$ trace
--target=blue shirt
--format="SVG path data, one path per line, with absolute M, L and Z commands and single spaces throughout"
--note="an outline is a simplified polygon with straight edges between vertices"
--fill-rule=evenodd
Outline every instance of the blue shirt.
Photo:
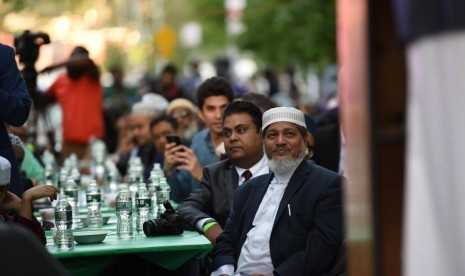
M 175 170 L 167 179 L 171 189 L 171 199 L 175 201 L 175 202 L 179 202 L 188 197 L 189 194 L 199 187 L 199 183 L 188 171 L 180 170 Z M 198 133 L 193 137 L 192 142 L 190 148 L 193 150 L 197 157 L 202 168 L 203 167 L 221 160 L 215 155 L 215 149 L 212 143 L 209 129 L 204 129 Z

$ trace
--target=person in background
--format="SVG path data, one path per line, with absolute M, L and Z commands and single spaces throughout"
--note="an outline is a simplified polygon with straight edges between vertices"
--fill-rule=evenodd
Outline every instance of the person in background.
M 15 142 L 24 149 L 24 158 L 21 167 L 22 170 L 20 172 L 21 174 L 25 174 L 26 177 L 32 181 L 34 186 L 38 185 L 40 183 L 44 183 L 44 174 L 45 170 L 44 166 L 41 162 L 40 157 L 36 156 L 34 152 L 33 153 L 34 147 L 32 144 L 27 144 L 22 141 L 27 141 L 27 133 L 28 131 L 26 127 L 14 127 L 8 126 L 8 130 L 10 138 L 11 143 L 14 144 Z
M 199 62 L 194 60 L 189 62 L 188 67 L 187 73 L 183 78 L 181 81 L 181 85 L 184 91 L 186 98 L 187 98 L 191 101 L 195 102 L 196 100 L 196 91 L 198 87 L 202 82 L 202 77 L 199 70 Z
M 20 172 L 21 181 L 22 181 L 24 191 L 25 191 L 33 187 L 34 185 L 33 183 L 22 170 L 23 161 L 25 160 L 26 152 L 27 151 L 22 141 L 15 135 L 10 133 L 9 135 L 13 148 L 15 152 L 16 159 L 18 164 L 18 168 Z
M 233 92 L 230 83 L 225 79 L 221 77 L 213 77 L 203 82 L 199 87 L 197 93 L 197 99 L 199 106 L 197 113 L 199 117 L 205 124 L 207 128 L 194 135 L 190 148 L 184 145 L 176 146 L 174 142 L 167 144 L 165 150 L 165 161 L 164 168 L 168 178 L 168 183 L 170 184 L 174 200 L 178 202 L 185 198 L 198 187 L 198 184 L 202 176 L 202 167 L 220 160 L 215 154 L 215 148 L 219 146 L 223 140 L 222 125 L 222 114 L 223 110 L 233 99 Z M 181 164 L 176 166 L 174 164 Z
M 158 79 L 152 86 L 152 91 L 163 96 L 169 101 L 179 98 L 183 96 L 183 92 L 182 88 L 178 84 L 176 79 L 177 77 L 177 68 L 172 64 L 167 64 L 163 69 Z
M 177 120 L 172 117 L 165 115 L 161 115 L 153 120 L 150 125 L 150 129 L 153 141 L 156 151 L 155 163 L 160 163 L 163 168 L 164 162 L 164 154 L 165 146 L 167 142 L 166 135 L 174 135 L 179 136 L 180 132 L 178 129 L 178 124 Z
M 59 76 L 51 86 L 45 91 L 46 103 L 52 102 L 56 100 L 60 104 L 63 114 L 62 128 L 63 130 L 63 146 L 62 153 L 63 157 L 67 157 L 73 153 L 77 155 L 79 159 L 83 159 L 87 158 L 88 144 L 91 138 L 101 138 L 104 134 L 103 107 L 103 94 L 102 87 L 100 83 L 100 74 L 98 69 L 94 62 L 89 57 L 89 53 L 87 49 L 81 46 L 77 46 L 73 50 L 68 60 L 65 62 L 47 67 L 41 72 L 46 72 L 62 66 L 66 66 L 66 73 Z
M 267 159 L 263 151 L 263 145 L 261 139 L 262 113 L 258 107 L 251 103 L 243 101 L 234 101 L 227 106 L 223 113 L 223 134 L 226 152 L 228 159 L 208 165 L 203 168 L 203 176 L 198 188 L 179 204 L 177 210 L 183 219 L 202 233 L 215 245 L 216 239 L 223 230 L 231 208 L 236 188 L 252 178 L 269 172 Z
M 194 135 L 198 132 L 198 125 L 196 112 L 197 110 L 196 106 L 190 101 L 186 99 L 180 98 L 171 101 L 166 110 L 166 114 L 176 119 L 181 132 L 183 141 L 189 143 Z
M 17 127 L 21 126 L 27 121 L 32 103 L 32 101 L 26 87 L 25 83 L 17 66 L 15 59 L 15 53 L 12 47 L 0 44 L 0 56 L 2 60 L 0 63 L 0 124 L 0 155 L 5 157 L 13 166 L 11 170 L 11 181 L 10 190 L 17 196 L 21 197 L 23 193 L 23 189 L 14 152 L 4 123 Z
M 169 103 L 162 96 L 152 93 L 147 93 L 142 98 L 140 102 L 138 102 L 132 106 L 132 111 L 129 117 L 129 121 L 131 138 L 135 146 L 127 155 L 120 155 L 116 163 L 118 169 L 121 175 L 123 176 L 127 174 L 127 168 L 129 160 L 131 156 L 137 156 L 141 158 L 142 163 L 144 166 L 144 179 L 148 179 L 151 170 L 155 162 L 156 152 L 150 131 L 150 124 L 153 119 L 163 113 Z
M 243 101 L 250 102 L 254 104 L 258 107 L 259 107 L 262 112 L 262 113 L 272 108 L 278 107 L 277 106 L 277 105 L 270 97 L 264 96 L 266 95 L 251 92 L 247 92 L 235 98 L 234 101 Z
M 223 233 L 218 238 L 213 252 L 212 275 L 232 275 L 233 273 L 249 275 L 328 275 L 337 261 L 337 255 L 343 243 L 343 219 L 341 186 L 342 178 L 336 173 L 306 161 L 303 154 L 307 146 L 307 132 L 304 113 L 292 107 L 279 107 L 268 110 L 263 115 L 262 138 L 271 173 L 251 179 L 248 183 L 237 188 L 232 208 Z
M 32 201 L 41 198 L 48 197 L 52 200 L 55 199 L 59 190 L 52 185 L 45 185 L 34 187 L 25 191 L 21 199 L 12 193 L 7 191 L 10 184 L 10 174 L 11 166 L 8 160 L 0 156 L 0 223 L 9 223 L 13 222 L 27 228 L 35 234 L 42 242 L 45 246 L 46 242 L 45 233 L 41 225 L 32 213 Z M 9 214 L 13 212 L 13 216 Z
M 113 80 L 112 86 L 104 88 L 104 111 L 105 133 L 104 140 L 109 153 L 114 153 L 117 147 L 118 139 L 118 130 L 116 127 L 117 122 L 121 117 L 130 112 L 131 107 L 137 100 L 137 92 L 135 87 L 128 87 L 123 83 L 124 77 L 124 70 L 119 66 L 113 66 L 110 70 Z

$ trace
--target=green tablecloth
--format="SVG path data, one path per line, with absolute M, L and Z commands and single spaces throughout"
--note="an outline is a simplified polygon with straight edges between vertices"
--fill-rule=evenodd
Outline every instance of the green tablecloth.
M 74 249 L 67 251 L 59 251 L 53 243 L 51 233 L 47 233 L 47 249 L 55 258 L 59 259 L 70 272 L 74 275 L 97 275 L 114 262 L 120 254 L 135 254 L 166 269 L 173 270 L 179 267 L 191 258 L 202 258 L 206 256 L 212 247 L 209 241 L 203 236 L 195 232 L 185 231 L 183 235 L 174 236 L 147 237 L 143 234 L 135 234 L 134 238 L 128 239 L 119 239 L 116 235 L 116 224 L 110 223 L 102 228 L 112 231 L 102 243 L 92 244 L 76 244 Z M 75 231 L 85 231 L 85 228 Z

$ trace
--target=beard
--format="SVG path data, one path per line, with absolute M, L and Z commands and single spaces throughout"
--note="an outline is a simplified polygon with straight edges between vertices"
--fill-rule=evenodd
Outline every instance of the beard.
M 295 158 L 291 157 L 290 159 L 282 160 L 269 159 L 268 163 L 270 171 L 271 171 L 276 175 L 281 175 L 279 176 L 290 174 L 288 173 L 293 173 L 294 171 L 304 158 L 304 152 L 301 152 L 299 156 Z

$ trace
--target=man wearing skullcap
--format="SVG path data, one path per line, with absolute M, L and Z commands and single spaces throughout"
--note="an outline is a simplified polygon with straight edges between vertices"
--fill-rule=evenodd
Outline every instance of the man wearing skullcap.
M 230 275 L 234 273 L 250 275 L 329 275 L 343 241 L 343 219 L 341 193 L 341 176 L 324 168 L 304 160 L 304 154 L 307 144 L 306 136 L 308 132 L 303 112 L 291 107 L 278 107 L 266 111 L 263 115 L 262 137 L 271 173 L 251 179 L 246 185 L 239 186 L 235 193 L 233 207 L 223 233 L 218 238 L 213 254 L 212 275 Z
M 10 183 L 11 166 L 8 160 L 0 156 L 0 223 L 10 223 L 12 222 L 17 223 L 27 228 L 31 231 L 46 245 L 46 240 L 44 231 L 41 225 L 37 220 L 32 213 L 32 201 L 45 197 L 49 197 L 51 199 L 56 199 L 57 192 L 59 192 L 57 188 L 51 185 L 45 185 L 34 187 L 24 192 L 22 200 L 12 193 L 7 191 Z M 12 213 L 14 215 L 8 215 Z

